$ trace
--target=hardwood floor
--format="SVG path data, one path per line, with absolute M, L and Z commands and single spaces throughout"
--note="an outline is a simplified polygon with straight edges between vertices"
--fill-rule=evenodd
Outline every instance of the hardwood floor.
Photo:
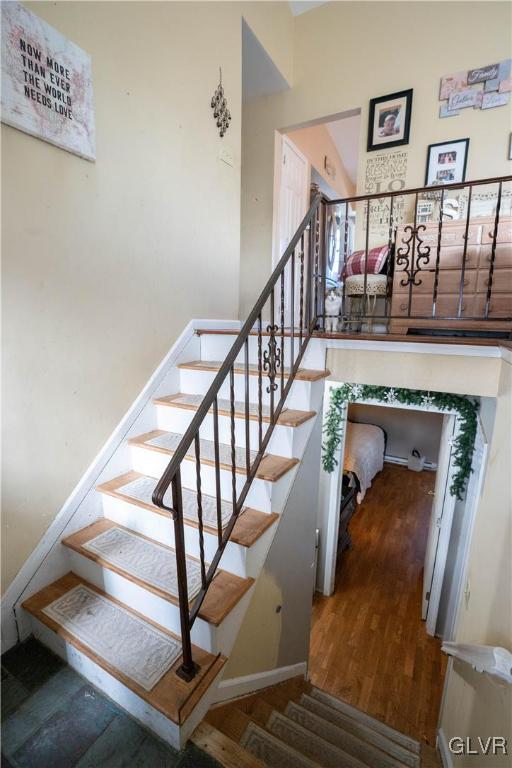
M 414 473 L 402 467 L 387 464 L 376 478 L 363 503 L 358 508 L 350 524 L 353 546 L 338 559 L 335 593 L 331 598 L 316 596 L 314 600 L 309 672 L 311 683 L 424 743 L 434 746 L 436 728 L 446 664 L 440 641 L 427 635 L 421 614 L 422 574 L 432 497 L 428 492 L 434 488 L 435 474 L 431 472 Z

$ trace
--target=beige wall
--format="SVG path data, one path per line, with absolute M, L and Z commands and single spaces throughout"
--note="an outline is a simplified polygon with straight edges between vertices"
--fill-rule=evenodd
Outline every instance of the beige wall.
M 466 109 L 458 117 L 439 119 L 439 80 L 445 74 L 509 57 L 512 44 L 512 5 L 502 2 L 443 2 L 442 6 L 427 2 L 332 2 L 295 18 L 294 87 L 289 91 L 260 99 L 244 106 L 243 121 L 241 296 L 241 318 L 246 316 L 270 272 L 271 258 L 274 130 L 291 128 L 319 118 L 361 107 L 360 181 L 364 174 L 367 158 L 378 153 L 366 154 L 366 136 L 369 99 L 408 88 L 414 88 L 410 144 L 403 148 L 408 150 L 407 187 L 424 184 L 427 147 L 432 142 L 470 137 L 467 179 L 476 179 L 511 173 L 512 163 L 506 159 L 511 110 L 506 107 L 486 111 Z
M 2 216 L 4 371 L 3 588 L 7 586 L 107 438 L 187 322 L 194 317 L 234 318 L 238 314 L 241 120 L 241 12 L 257 31 L 268 21 L 265 42 L 290 70 L 291 58 L 284 39 L 278 47 L 276 35 L 283 36 L 291 19 L 288 3 L 248 4 L 229 3 L 39 2 L 28 6 L 92 56 L 98 159 L 92 164 L 2 124 Z M 225 139 L 220 139 L 211 115 L 210 100 L 218 81 L 219 64 L 233 120 Z M 233 151 L 234 168 L 219 160 L 219 151 L 226 145 Z
M 511 546 L 512 496 L 511 474 L 512 458 L 511 432 L 512 420 L 512 365 L 508 362 L 502 362 L 495 420 L 483 490 L 475 521 L 468 567 L 467 593 L 470 597 L 462 603 L 455 639 L 459 642 L 496 645 L 512 650 L 512 594 Z M 512 688 L 474 671 L 464 664 L 455 663 L 449 674 L 440 724 L 448 740 L 454 736 L 471 736 L 476 744 L 477 737 L 503 736 L 508 738 L 509 750 L 512 743 Z M 484 759 L 480 756 L 454 759 L 456 766 L 511 766 L 510 752 L 508 757 L 496 757 Z
M 327 367 L 331 372 L 330 378 L 337 381 L 386 386 L 395 386 L 446 392 L 465 395 L 479 395 L 493 397 L 497 396 L 501 366 L 501 359 L 496 357 L 481 357 L 468 354 L 453 355 L 427 354 L 420 352 L 399 351 L 395 352 L 340 348 L 327 350 Z
M 331 188 L 341 197 L 347 197 L 355 194 L 355 186 L 350 179 L 335 145 L 325 125 L 320 124 L 287 132 L 287 136 L 292 140 Z M 335 177 L 330 176 L 325 169 L 323 159 L 327 156 L 335 171 Z

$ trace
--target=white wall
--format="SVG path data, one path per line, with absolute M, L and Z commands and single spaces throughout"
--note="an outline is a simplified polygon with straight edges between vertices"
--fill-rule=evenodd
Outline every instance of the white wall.
M 361 404 L 350 404 L 348 414 L 349 420 L 369 424 L 374 424 L 383 428 L 387 434 L 387 444 L 386 451 L 387 455 L 399 458 L 407 459 L 414 447 L 429 461 L 436 462 L 438 454 L 443 418 L 442 414 L 429 413 L 422 411 L 391 408 Z

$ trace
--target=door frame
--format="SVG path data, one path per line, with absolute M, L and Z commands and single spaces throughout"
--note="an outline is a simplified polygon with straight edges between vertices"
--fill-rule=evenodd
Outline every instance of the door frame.
M 321 568 L 323 572 L 317 587 L 325 596 L 333 595 L 337 560 L 337 542 L 339 526 L 339 508 L 341 500 L 341 481 L 342 473 L 339 469 L 343 462 L 348 407 L 345 405 L 340 426 L 342 437 L 335 456 L 338 469 L 331 473 L 327 473 L 321 468 L 319 508 L 324 517 L 322 528 L 324 532 L 324 541 L 320 551 Z M 457 411 L 442 410 L 434 406 L 424 407 L 417 405 L 408 405 L 400 403 L 383 403 L 377 400 L 357 399 L 351 402 L 358 404 L 419 411 L 437 413 L 454 419 L 454 429 L 451 440 L 455 440 L 460 428 L 460 417 Z M 331 382 L 327 381 L 325 386 L 324 403 L 324 414 L 328 407 L 330 389 L 339 387 L 341 382 Z M 446 545 L 446 554 L 448 549 L 453 513 L 453 507 L 449 525 L 444 525 L 443 549 Z M 440 592 L 442 581 L 438 574 L 436 580 L 436 588 Z M 449 465 L 452 451 L 446 451 L 446 460 Z M 442 575 L 444 577 L 444 565 Z M 437 599 L 437 609 L 439 604 Z
M 304 216 L 307 211 L 309 206 L 309 196 L 311 177 L 311 164 L 307 158 L 290 138 L 286 134 L 276 130 L 274 137 L 274 174 L 273 207 L 272 246 L 272 272 L 283 254 L 280 251 L 280 218 L 281 214 L 280 205 L 282 173 L 284 150 L 286 144 L 304 160 L 305 164 L 305 173 L 303 194 L 304 210 Z

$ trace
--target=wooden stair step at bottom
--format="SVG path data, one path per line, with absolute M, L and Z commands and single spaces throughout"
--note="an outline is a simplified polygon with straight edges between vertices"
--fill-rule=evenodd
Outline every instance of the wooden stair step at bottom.
M 64 620 L 57 620 L 44 612 L 47 607 L 76 588 L 82 587 L 98 595 L 112 607 L 127 613 L 130 620 L 134 621 L 150 634 L 154 630 L 159 638 L 169 638 L 170 643 L 180 642 L 178 638 L 167 630 L 142 616 L 73 573 L 69 573 L 24 601 L 23 608 L 35 618 L 85 655 L 159 712 L 177 724 L 183 723 L 219 673 L 226 661 L 223 656 L 211 654 L 196 646 L 192 648 L 194 661 L 200 666 L 200 670 L 190 682 L 183 681 L 176 673 L 181 663 L 181 654 L 150 690 L 119 669 L 101 655 L 93 650 L 95 631 L 89 624 L 91 636 L 90 644 L 77 636 L 78 632 L 69 626 L 65 627 Z M 120 632 L 118 623 L 110 636 L 115 638 L 115 632 Z M 142 649 L 139 645 L 137 651 L 138 656 L 142 653 Z M 94 622 L 94 615 L 88 619 L 90 624 Z M 123 644 L 128 639 L 123 637 Z
M 312 697 L 337 710 L 380 733 L 389 739 L 394 741 L 415 754 L 420 754 L 420 743 L 414 739 L 400 732 L 362 711 L 331 695 L 320 689 L 313 687 L 309 693 Z
M 153 403 L 157 405 L 197 411 L 203 400 L 203 395 L 193 394 L 178 393 L 153 399 Z M 284 407 L 276 423 L 283 426 L 296 427 L 304 423 L 316 415 L 316 411 L 304 411 Z M 230 400 L 218 398 L 218 410 L 219 416 L 230 417 L 231 412 Z M 245 402 L 235 401 L 235 418 L 245 418 Z M 249 403 L 249 419 L 255 421 L 259 420 L 259 411 L 257 403 Z M 262 404 L 262 421 L 270 424 L 270 406 Z
M 198 748 L 209 755 L 225 768 L 266 768 L 264 763 L 250 754 L 237 743 L 208 722 L 201 722 L 192 735 L 191 740 Z
M 183 435 L 163 430 L 153 430 L 127 440 L 129 445 L 147 449 L 172 456 L 180 443 Z M 256 478 L 272 482 L 276 482 L 284 475 L 299 463 L 299 459 L 265 454 L 258 467 Z M 200 463 L 215 467 L 215 458 L 214 441 L 200 438 Z M 219 461 L 221 469 L 232 472 L 231 458 L 231 446 L 219 442 Z M 246 471 L 246 453 L 244 447 L 235 446 L 235 454 L 236 472 L 245 475 Z M 189 448 L 185 457 L 189 461 L 196 461 L 194 443 Z M 257 451 L 250 451 L 250 464 L 256 459 Z
M 190 370 L 195 370 L 211 372 L 218 372 L 223 363 L 219 361 L 203 361 L 202 360 L 179 363 L 178 368 Z M 323 369 L 313 369 L 299 368 L 294 379 L 313 382 L 326 378 L 330 375 L 330 371 Z M 258 364 L 249 364 L 249 374 L 252 376 L 259 376 Z M 245 366 L 241 363 L 235 363 L 234 368 L 235 374 L 245 374 Z M 289 375 L 289 368 L 285 368 L 285 376 Z M 263 371 L 263 378 L 265 379 L 267 374 Z M 278 377 L 281 375 L 279 370 Z
M 96 491 L 169 518 L 170 514 L 165 510 L 155 506 L 151 500 L 152 493 L 157 484 L 158 480 L 132 470 L 97 486 Z M 245 506 L 240 514 L 230 537 L 230 541 L 244 547 L 251 547 L 278 518 L 278 513 L 266 513 Z M 197 497 L 195 492 L 183 487 L 182 491 L 184 506 L 184 524 L 197 528 Z M 217 536 L 217 530 L 214 522 L 215 516 L 207 517 L 207 511 L 215 506 L 215 499 L 207 494 L 202 494 L 204 530 L 212 535 Z M 222 518 L 227 522 L 231 516 L 232 505 L 228 502 L 222 500 Z M 143 493 L 133 491 L 129 489 L 136 483 L 142 483 Z
M 179 602 L 175 564 L 175 550 L 117 524 L 107 518 L 103 518 L 64 539 L 61 543 L 104 568 L 109 569 L 178 606 Z M 219 569 L 207 592 L 199 613 L 200 618 L 215 626 L 219 625 L 235 606 L 255 581 L 251 578 L 243 578 Z M 187 555 L 188 585 L 192 603 L 201 586 L 200 561 Z M 171 579 L 173 583 L 172 588 L 166 585 Z

